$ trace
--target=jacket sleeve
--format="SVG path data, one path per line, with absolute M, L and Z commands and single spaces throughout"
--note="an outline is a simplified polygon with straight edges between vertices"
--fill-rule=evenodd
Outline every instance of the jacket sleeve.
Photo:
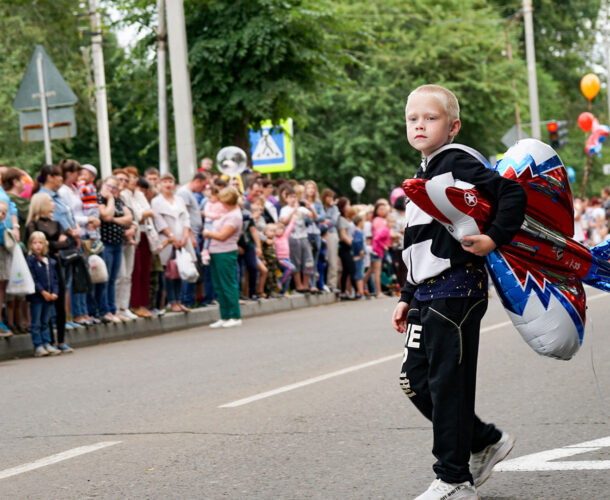
M 37 272 L 35 266 L 35 257 L 32 255 L 27 255 L 26 261 L 33 279 L 35 286 L 35 293 L 41 293 L 44 288 L 41 283 Z
M 499 247 L 510 242 L 518 231 L 524 219 L 527 197 L 524 189 L 518 182 L 502 177 L 495 171 L 485 167 L 478 161 L 468 154 L 460 151 L 450 158 L 451 162 L 451 169 L 454 179 L 467 182 L 489 195 L 497 205 L 494 217 L 489 224 L 485 234 L 491 238 L 495 243 Z

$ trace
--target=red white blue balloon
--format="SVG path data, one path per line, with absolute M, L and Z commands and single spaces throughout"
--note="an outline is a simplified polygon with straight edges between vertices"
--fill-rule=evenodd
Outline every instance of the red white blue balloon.
M 487 267 L 501 301 L 513 323 L 526 342 L 539 354 L 565 360 L 569 359 L 578 351 L 583 339 L 586 316 L 586 298 L 582 283 L 610 292 L 610 241 L 589 249 L 572 239 L 574 229 L 572 197 L 566 171 L 560 158 L 551 147 L 535 139 L 525 139 L 512 146 L 494 168 L 503 176 L 515 180 L 524 187 L 528 198 L 525 220 L 517 234 L 511 242 L 490 253 L 487 257 Z M 465 235 L 482 234 L 484 225 L 492 218 L 494 206 L 485 194 L 475 189 L 461 189 L 434 179 L 407 179 L 403 185 L 406 195 L 418 206 L 445 226 L 459 242 Z

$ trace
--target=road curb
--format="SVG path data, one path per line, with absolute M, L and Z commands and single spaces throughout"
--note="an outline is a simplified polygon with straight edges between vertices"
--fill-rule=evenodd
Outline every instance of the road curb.
M 219 309 L 216 305 L 192 310 L 188 313 L 167 313 L 162 316 L 147 319 L 141 318 L 137 320 L 121 324 L 94 325 L 90 327 L 66 331 L 66 342 L 74 348 L 100 344 L 117 341 L 134 339 L 173 332 L 194 327 L 207 325 L 219 319 Z M 335 295 L 330 292 L 318 295 L 311 295 L 299 294 L 278 298 L 255 301 L 248 301 L 240 307 L 243 318 L 258 316 L 308 307 L 313 307 L 333 303 L 337 300 Z M 17 334 L 5 339 L 0 339 L 0 361 L 33 356 L 33 348 L 30 334 Z

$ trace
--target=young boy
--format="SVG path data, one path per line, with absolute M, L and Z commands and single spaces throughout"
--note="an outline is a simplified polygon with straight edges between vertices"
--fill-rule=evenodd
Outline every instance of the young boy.
M 466 146 L 450 144 L 460 130 L 459 105 L 454 94 L 439 85 L 424 85 L 414 90 L 409 96 L 406 107 L 406 126 L 408 142 L 422 153 L 422 163 L 415 177 L 427 179 L 443 176 L 452 184 L 475 186 L 493 197 L 497 203 L 497 212 L 484 234 L 464 237 L 461 243 L 455 240 L 445 228 L 412 203 L 407 206 L 403 256 L 408 270 L 407 278 L 392 318 L 393 327 L 399 332 L 407 333 L 400 381 L 402 389 L 415 405 L 433 424 L 433 453 L 437 460 L 433 467 L 437 478 L 418 499 L 479 499 L 477 488 L 488 478 L 494 465 L 503 459 L 512 449 L 514 439 L 491 424 L 483 423 L 474 413 L 476 375 L 480 322 L 487 308 L 487 276 L 483 257 L 496 248 L 510 242 L 524 219 L 526 194 L 520 185 L 485 167 L 483 155 Z
M 365 246 L 363 231 L 364 227 L 364 221 L 363 217 L 359 215 L 355 215 L 352 220 L 355 227 L 352 242 L 352 252 L 355 269 L 354 277 L 356 292 L 355 299 L 362 299 L 364 292 L 364 268 Z
M 99 208 L 97 198 L 97 191 L 94 183 L 97 175 L 97 171 L 96 167 L 90 164 L 81 165 L 80 178 L 77 185 L 83 206 L 83 212 L 85 216 L 100 218 Z M 91 222 L 85 227 L 86 239 L 91 240 L 91 253 L 97 254 L 101 252 L 103 246 L 101 242 L 100 229 L 95 227 Z

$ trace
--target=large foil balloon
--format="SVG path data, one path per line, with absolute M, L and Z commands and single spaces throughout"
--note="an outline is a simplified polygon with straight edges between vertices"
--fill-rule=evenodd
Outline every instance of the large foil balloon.
M 366 182 L 364 178 L 360 176 L 356 176 L 351 179 L 351 186 L 352 190 L 356 192 L 358 194 L 362 193 L 366 185 Z
M 600 79 L 595 74 L 589 73 L 582 78 L 580 84 L 581 91 L 586 98 L 590 101 L 597 95 L 600 89 Z
M 578 351 L 584 335 L 586 302 L 583 283 L 605 290 L 610 292 L 610 241 L 589 249 L 572 239 L 574 227 L 572 197 L 566 171 L 559 157 L 551 147 L 535 139 L 526 139 L 518 142 L 506 152 L 495 168 L 504 177 L 516 180 L 524 187 L 528 197 L 525 220 L 517 234 L 510 243 L 495 250 L 487 256 L 487 267 L 499 296 L 514 325 L 527 343 L 539 354 L 565 360 L 569 359 Z M 466 235 L 481 234 L 493 215 L 494 203 L 475 188 L 458 188 L 448 183 L 447 177 L 433 179 L 407 179 L 403 185 L 405 192 L 414 203 L 447 228 L 459 242 Z
M 241 148 L 234 146 L 229 146 L 221 149 L 217 155 L 217 166 L 220 172 L 227 175 L 232 178 L 242 173 L 247 168 L 247 155 Z

